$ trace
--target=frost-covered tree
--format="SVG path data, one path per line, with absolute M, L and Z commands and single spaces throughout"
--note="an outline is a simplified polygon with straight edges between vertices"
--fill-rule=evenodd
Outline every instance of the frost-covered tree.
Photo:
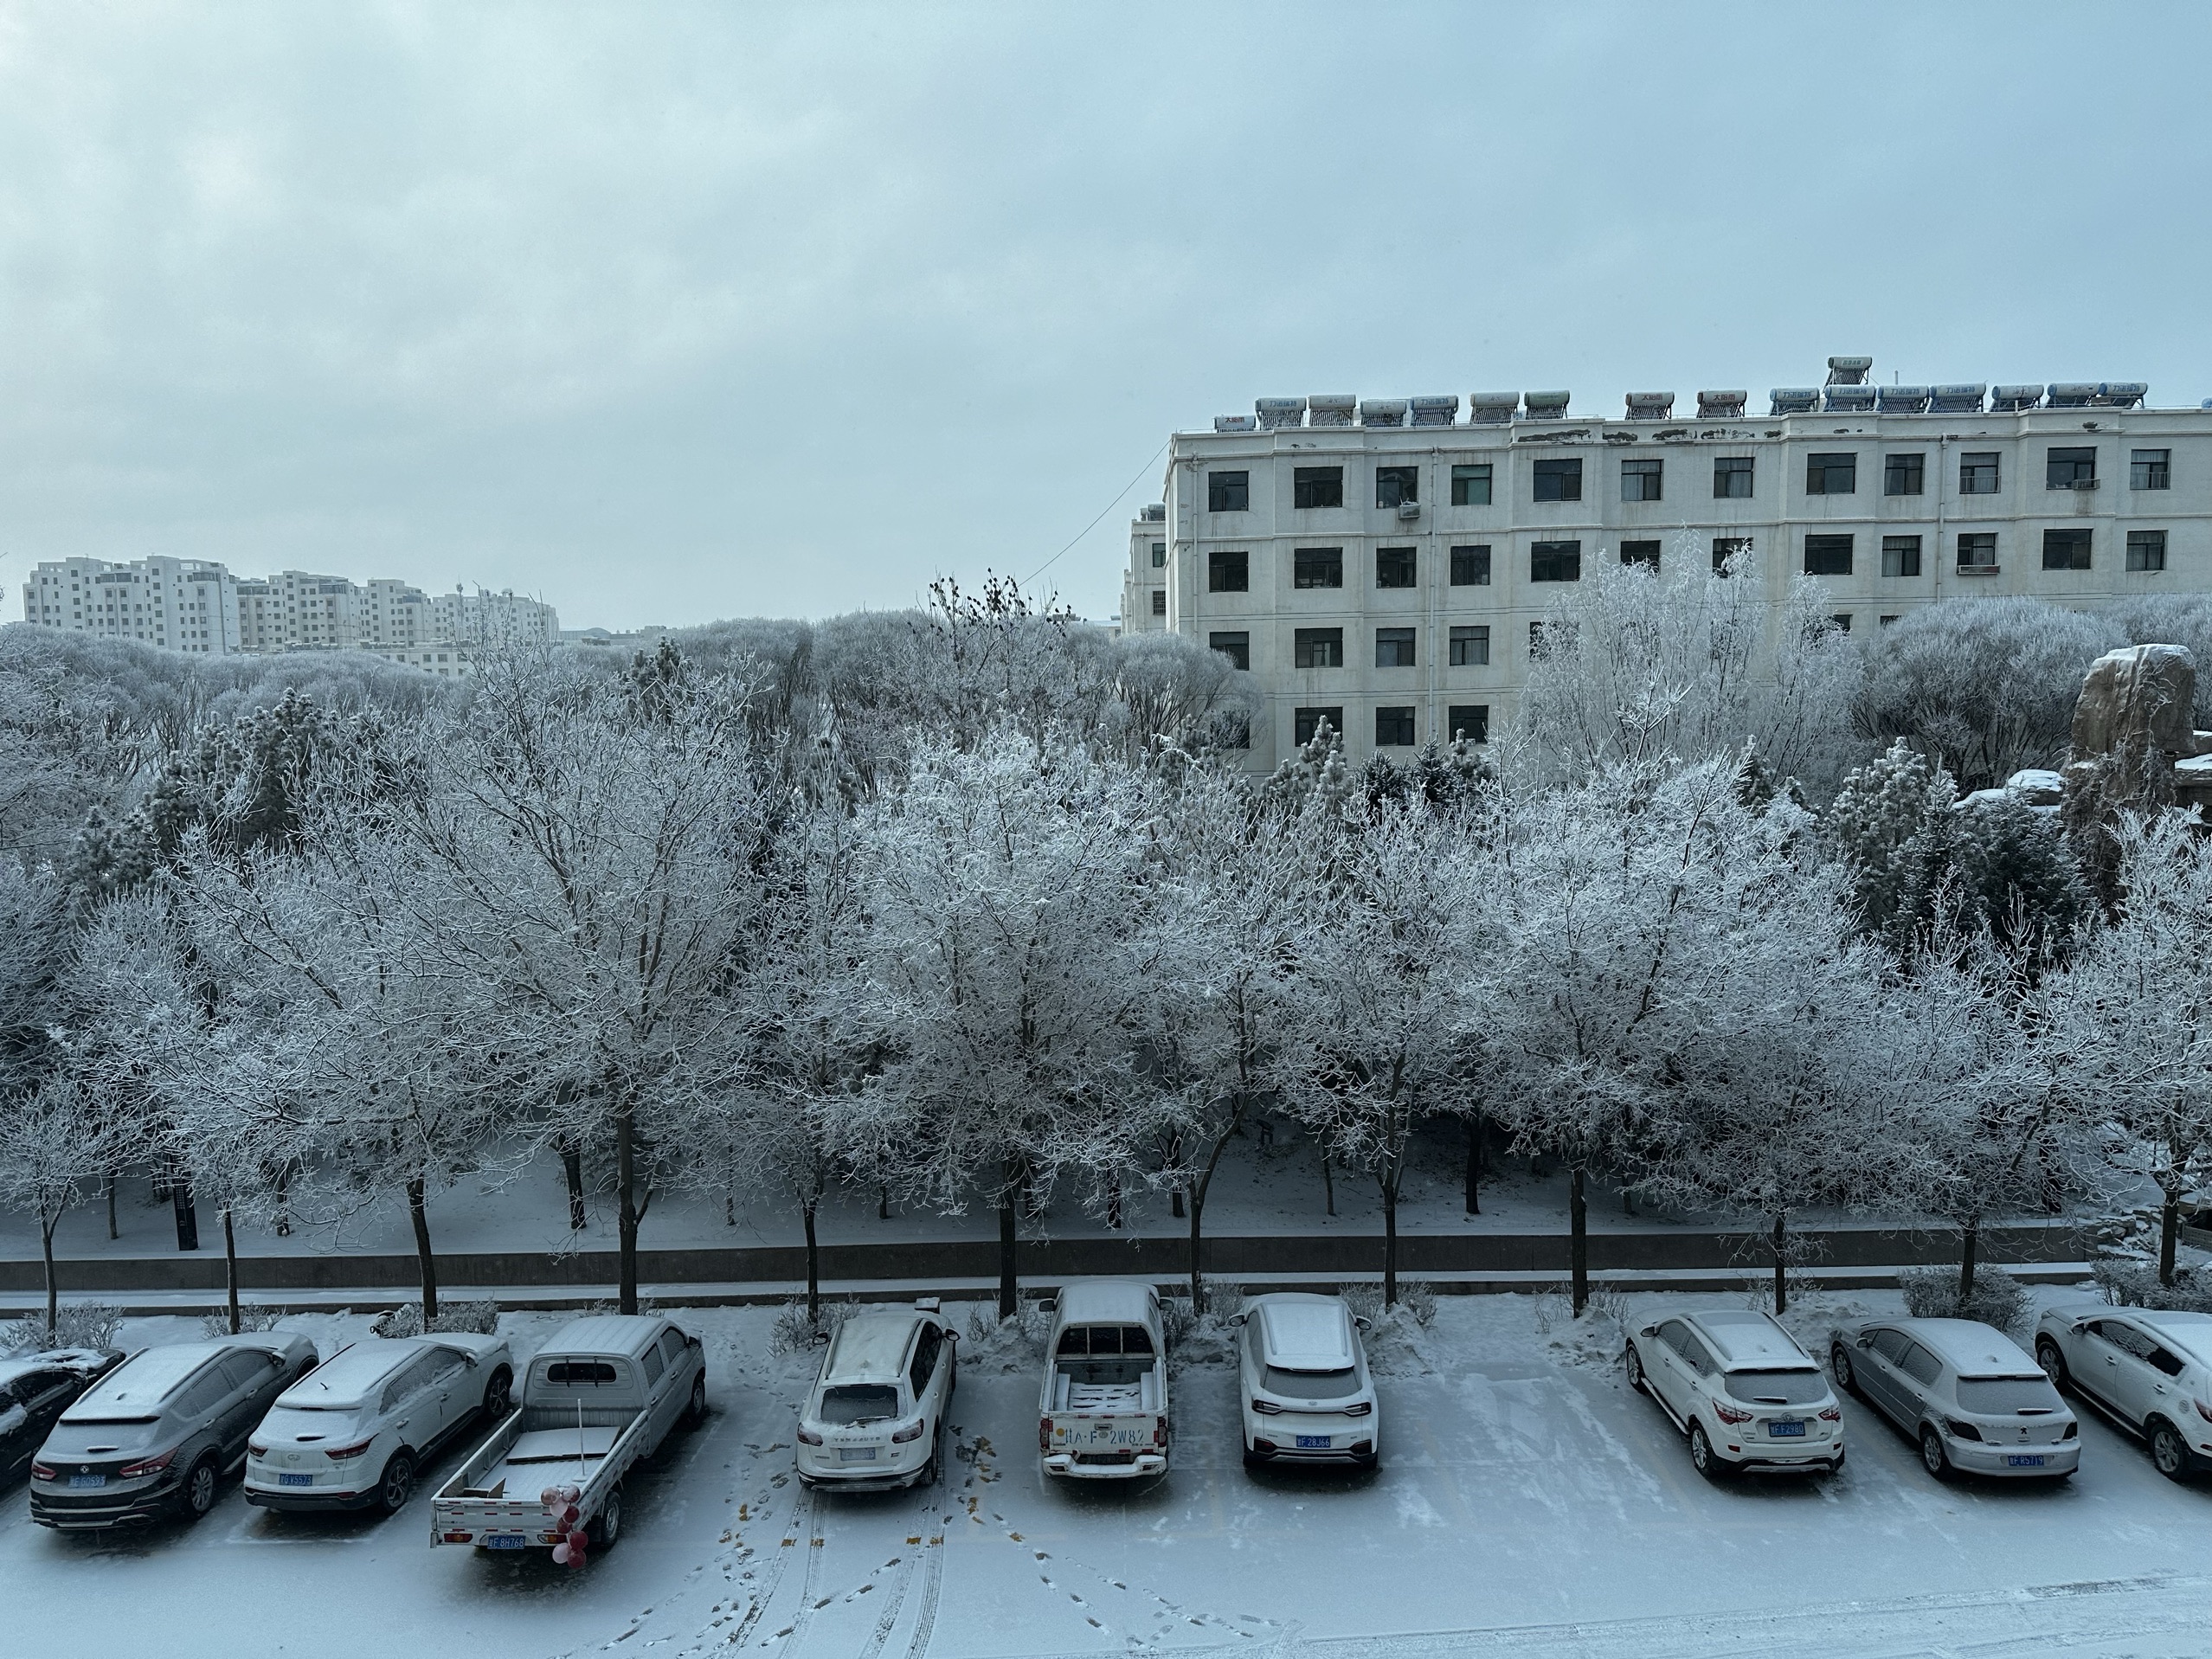
M 1144 931 L 1143 859 L 1154 806 L 1139 774 L 1049 740 L 1041 748 L 1012 727 L 993 733 L 971 751 L 942 741 L 918 750 L 906 788 L 870 810 L 868 888 L 875 907 L 876 974 L 888 994 L 895 1058 L 884 1077 L 907 1141 L 900 1184 L 940 1209 L 958 1210 L 978 1186 L 1000 1216 L 1000 1311 L 1014 1311 L 1018 1205 L 1061 1172 L 1106 1172 L 1133 1164 L 1141 1135 L 1130 1111 L 1148 1098 L 1136 1086 L 1130 1050 L 1143 986 L 1129 973 L 1129 945 Z
M 29 1217 L 37 1227 L 41 1243 L 46 1296 L 45 1330 L 50 1342 L 59 1318 L 53 1238 L 61 1219 L 79 1198 L 84 1183 L 101 1172 L 111 1152 L 104 1144 L 108 1121 L 88 1090 L 66 1071 L 55 1071 L 36 1087 L 0 1099 L 0 1206 Z

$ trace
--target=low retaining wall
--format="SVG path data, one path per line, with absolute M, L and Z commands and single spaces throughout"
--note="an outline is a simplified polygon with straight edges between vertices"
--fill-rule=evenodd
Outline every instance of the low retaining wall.
M 1380 1234 L 1208 1238 L 1203 1242 L 1203 1271 L 1210 1277 L 1296 1274 L 1324 1278 L 1379 1273 L 1384 1249 Z M 1588 1245 L 1592 1271 L 1763 1270 L 1771 1264 L 1763 1234 L 1675 1230 L 1591 1232 Z M 1565 1233 L 1407 1234 L 1399 1238 L 1401 1274 L 1568 1273 L 1570 1239 Z M 993 1239 L 825 1245 L 820 1253 L 822 1278 L 840 1281 L 995 1280 L 999 1261 Z M 1129 1276 L 1166 1280 L 1188 1276 L 1188 1239 L 1154 1237 L 1026 1239 L 1019 1247 L 1018 1267 L 1023 1276 Z M 439 1253 L 440 1283 L 475 1287 L 548 1288 L 611 1285 L 620 1276 L 615 1251 Z M 274 1291 L 413 1286 L 419 1277 L 413 1254 L 344 1254 L 240 1257 L 241 1289 Z M 801 1246 L 640 1251 L 639 1277 L 655 1285 L 785 1283 L 804 1279 L 807 1261 Z M 63 1293 L 222 1289 L 225 1266 L 219 1248 L 190 1254 L 61 1260 L 56 1271 Z M 1832 1229 L 1798 1235 L 1807 1270 L 1952 1263 L 1959 1257 L 1960 1234 L 1947 1229 Z M 2071 1225 L 1985 1228 L 1979 1259 L 1998 1264 L 2081 1261 L 2088 1252 Z M 0 1260 L 0 1293 L 39 1290 L 44 1283 L 39 1260 Z

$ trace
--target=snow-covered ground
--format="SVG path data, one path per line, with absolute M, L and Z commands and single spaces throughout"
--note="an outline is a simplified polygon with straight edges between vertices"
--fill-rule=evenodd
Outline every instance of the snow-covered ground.
M 1178 1353 L 1176 1467 L 1141 1490 L 1047 1487 L 1037 1469 L 1033 1365 L 1008 1330 L 965 1351 L 954 1413 L 960 1455 L 942 1489 L 921 1494 L 808 1498 L 790 1476 L 791 1404 L 812 1359 L 770 1356 L 768 1309 L 717 1309 L 687 1317 L 708 1338 L 714 1415 L 633 1482 L 624 1539 L 582 1571 L 428 1546 L 426 1498 L 391 1521 L 268 1516 L 232 1491 L 202 1524 L 109 1540 L 57 1536 L 30 1525 L 19 1489 L 0 1527 L 0 1606 L 10 1653 L 153 1651 L 178 1659 L 241 1654 L 548 1656 L 591 1651 L 989 1656 L 1146 1652 L 1419 1656 L 1506 1651 L 1645 1659 L 1707 1655 L 2202 1654 L 2212 1648 L 2212 1485 L 2171 1485 L 2131 1442 L 2086 1412 L 2082 1473 L 2061 1489 L 1933 1482 L 1904 1439 L 1848 1404 L 1850 1463 L 1826 1483 L 1702 1482 L 1667 1423 L 1619 1379 L 1618 1320 L 1719 1299 L 1651 1294 L 1577 1324 L 1555 1301 L 1524 1296 L 1445 1298 L 1431 1328 L 1385 1331 L 1374 1354 L 1383 1387 L 1385 1468 L 1374 1476 L 1244 1471 L 1237 1455 L 1232 1375 L 1223 1345 L 1200 1333 Z M 1810 1341 L 1838 1316 L 1896 1308 L 1878 1293 L 1811 1298 L 1790 1321 Z M 130 1345 L 194 1334 L 197 1321 L 139 1320 L 123 1334 Z M 505 1324 L 524 1347 L 543 1341 L 558 1317 L 527 1314 Z M 326 1347 L 359 1321 L 299 1316 Z

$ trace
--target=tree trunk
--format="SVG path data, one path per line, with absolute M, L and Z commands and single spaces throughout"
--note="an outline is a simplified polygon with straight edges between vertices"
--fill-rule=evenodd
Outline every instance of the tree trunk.
M 108 1231 L 111 1242 L 119 1239 L 117 1213 L 117 1193 L 119 1179 L 117 1174 L 111 1173 L 107 1178 L 106 1193 Z
M 1973 1294 L 1977 1254 L 1978 1235 L 1978 1218 L 1966 1222 L 1963 1231 L 1961 1267 L 1958 1294 L 1961 1304 L 1961 1316 L 1964 1316 L 1964 1304 Z
M 222 1210 L 226 1276 L 228 1327 L 231 1334 L 239 1334 L 241 1326 L 237 1259 L 232 1209 L 227 1203 Z
M 887 1221 L 891 1219 L 889 1205 L 889 1190 L 887 1182 L 879 1186 L 878 1220 Z
M 57 1207 L 51 1220 L 41 1215 L 42 1251 L 46 1296 L 48 1346 L 58 1346 L 58 1289 L 55 1274 L 52 1239 L 61 1212 Z
M 1772 1246 L 1773 1257 L 1773 1290 L 1775 1312 L 1778 1316 L 1787 1313 L 1787 1288 L 1785 1259 L 1786 1242 L 1786 1214 L 1778 1212 L 1775 1217 L 1772 1238 Z
M 569 1207 L 569 1226 L 572 1232 L 580 1232 L 585 1230 L 587 1223 L 580 1146 L 570 1142 L 559 1148 L 566 1181 Z
M 1325 1149 L 1321 1157 L 1321 1171 L 1324 1180 L 1326 1208 L 1328 1215 L 1332 1218 L 1336 1216 L 1334 1197 L 1333 1175 L 1330 1157 Z
M 1189 1238 L 1189 1276 L 1193 1318 L 1204 1312 L 1201 1262 L 1202 1215 L 1204 1205 L 1204 1187 L 1195 1181 L 1192 1185 L 1188 1211 Z
M 1184 1189 L 1180 1185 L 1171 1188 L 1171 1216 L 1174 1219 L 1184 1219 L 1186 1212 L 1186 1203 Z
M 288 1195 L 292 1173 L 290 1162 L 286 1161 L 278 1167 L 274 1179 L 274 1193 L 277 1207 L 274 1221 L 274 1231 L 279 1237 L 290 1237 L 293 1230 L 288 1206 Z
M 1108 1196 L 1107 1224 L 1112 1230 L 1120 1230 L 1123 1227 L 1122 1194 L 1117 1173 L 1110 1178 Z
M 1396 1209 L 1398 1194 L 1398 1180 L 1394 1173 L 1379 1182 L 1385 1225 L 1384 1291 L 1386 1309 L 1395 1307 L 1397 1298 L 1399 1246 Z
M 624 1315 L 638 1313 L 637 1238 L 639 1222 L 634 1188 L 634 1131 L 632 1110 L 626 1103 L 615 1118 L 615 1147 L 617 1161 L 619 1272 L 618 1309 Z
M 802 1216 L 807 1251 L 807 1311 L 810 1329 L 819 1329 L 820 1293 L 819 1250 L 817 1232 L 817 1200 L 810 1199 L 802 1202 Z
M 2178 1224 L 2178 1195 L 2172 1191 L 2164 1195 L 2161 1214 L 2161 1235 L 2158 1270 L 2159 1283 L 2170 1289 L 2175 1282 Z
M 1464 1212 L 1468 1215 L 1479 1215 L 1479 1184 L 1482 1173 L 1484 1116 L 1479 1109 L 1469 1120 L 1469 1138 L 1464 1179 Z
M 1589 1297 L 1588 1244 L 1584 1167 L 1579 1163 L 1572 1167 L 1570 1176 L 1570 1256 L 1572 1305 L 1573 1315 L 1580 1317 L 1586 1307 Z
M 419 1174 L 406 1182 L 406 1193 L 417 1254 L 421 1290 L 423 1329 L 428 1333 L 438 1314 L 436 1274 L 431 1238 L 428 1224 L 425 1181 Z
M 1018 1291 L 1016 1268 L 1017 1224 L 1015 1210 L 1019 1170 L 1013 1160 L 1007 1159 L 1002 1166 L 1003 1184 L 1000 1199 L 1000 1276 L 998 1310 L 1001 1320 L 1013 1317 L 1017 1309 Z

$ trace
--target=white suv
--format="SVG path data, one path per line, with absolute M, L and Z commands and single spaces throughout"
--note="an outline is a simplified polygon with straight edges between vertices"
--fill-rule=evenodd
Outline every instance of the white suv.
M 1270 1463 L 1347 1463 L 1368 1469 L 1377 1466 L 1380 1440 L 1376 1395 L 1359 1333 L 1359 1323 L 1341 1296 L 1280 1292 L 1249 1299 L 1233 1321 L 1244 1328 L 1239 1346 L 1244 1456 L 1247 1468 Z
M 1845 1457 L 1841 1409 L 1819 1366 L 1772 1315 L 1755 1310 L 1722 1309 L 1675 1315 L 1630 1334 L 1625 1364 L 1631 1386 L 1651 1395 L 1688 1437 L 1692 1464 L 1710 1479 L 1737 1470 L 1767 1472 L 1835 1472 Z
M 807 1485 L 866 1491 L 936 1483 L 942 1473 L 941 1430 L 956 1383 L 956 1332 L 941 1317 L 932 1297 L 909 1311 L 870 1311 L 848 1316 L 831 1341 L 820 1371 L 801 1410 L 795 1456 L 797 1474 Z
M 2212 1315 L 2098 1305 L 2047 1310 L 2037 1324 L 2035 1358 L 2052 1382 L 2061 1389 L 2070 1386 L 2148 1444 L 2157 1469 L 2176 1481 L 2212 1466 Z

